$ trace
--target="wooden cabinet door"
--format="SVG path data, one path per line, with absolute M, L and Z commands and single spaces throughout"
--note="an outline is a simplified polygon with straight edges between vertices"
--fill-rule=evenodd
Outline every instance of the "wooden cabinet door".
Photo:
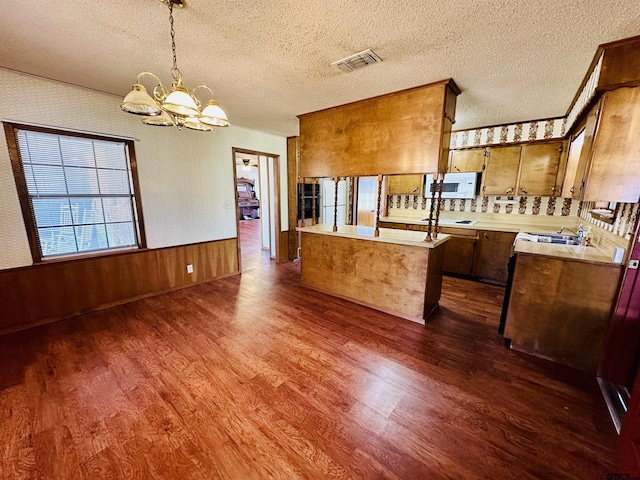
M 583 201 L 612 201 L 637 203 L 640 195 L 640 87 L 622 88 L 604 93 L 601 110 L 596 130 L 584 192 Z
M 547 196 L 555 195 L 557 189 L 556 185 L 561 156 L 563 149 L 563 141 L 546 143 L 526 145 L 522 146 L 520 174 L 518 186 L 518 195 Z
M 446 244 L 445 260 L 443 270 L 444 272 L 468 276 L 472 276 L 476 239 L 472 237 L 464 237 L 452 236 Z
M 473 274 L 474 277 L 494 283 L 505 285 L 507 280 L 508 274 L 507 268 L 512 246 L 516 233 L 485 231 L 480 233 L 476 249 Z
M 473 266 L 477 236 L 477 231 L 465 229 L 444 227 L 439 227 L 440 233 L 453 235 L 446 244 L 445 258 L 443 271 L 447 273 L 469 276 L 473 274 Z
M 563 182 L 561 196 L 565 198 L 572 198 L 574 194 L 574 186 L 576 179 L 581 153 L 583 149 L 585 136 L 585 129 L 583 128 L 577 135 L 573 136 L 570 143 L 564 180 Z
M 588 165 L 597 124 L 600 112 L 601 100 L 592 108 L 587 117 L 584 132 L 584 144 L 580 152 L 573 184 L 569 189 L 573 199 L 582 200 L 584 193 L 585 177 Z
M 480 172 L 484 170 L 485 154 L 485 148 L 473 148 L 475 149 L 459 150 L 452 150 L 450 172 Z
M 515 195 L 520 162 L 521 146 L 511 146 L 509 147 L 497 147 L 487 148 L 487 153 L 482 190 L 483 195 Z
M 415 174 L 417 175 L 390 175 L 388 178 L 388 194 L 392 195 L 395 194 L 422 195 L 424 183 L 424 175 Z

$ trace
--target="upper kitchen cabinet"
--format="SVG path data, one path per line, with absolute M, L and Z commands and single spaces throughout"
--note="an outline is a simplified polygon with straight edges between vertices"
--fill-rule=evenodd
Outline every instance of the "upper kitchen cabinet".
M 447 168 L 451 127 L 454 121 L 456 98 L 460 92 L 452 79 L 298 116 L 300 120 L 300 177 L 362 176 L 445 172 Z
M 482 195 L 515 195 L 517 184 L 520 161 L 521 150 L 521 146 L 511 146 L 507 147 L 495 147 L 487 148 L 487 154 L 485 167 L 485 171 L 483 175 L 482 190 Z
M 483 195 L 505 195 L 554 196 L 558 188 L 558 176 L 560 164 L 563 157 L 564 145 L 562 141 L 550 141 L 511 146 L 487 148 L 482 190 Z
M 590 149 L 590 156 L 584 180 L 583 201 L 612 201 L 637 203 L 640 198 L 640 87 L 622 88 L 605 93 L 603 98 L 596 129 Z
M 640 197 L 640 36 L 599 46 L 590 68 L 567 113 L 567 129 L 572 135 L 572 143 L 562 195 L 588 201 L 610 201 L 637 203 Z
M 555 195 L 558 188 L 558 176 L 562 155 L 564 148 L 563 141 L 555 142 L 522 145 L 521 164 L 517 195 L 547 196 L 551 196 Z
M 473 149 L 453 150 L 451 153 L 450 167 L 449 172 L 455 173 L 460 172 L 479 172 L 483 171 L 484 167 L 486 150 L 483 148 L 471 148 Z
M 390 175 L 388 178 L 388 189 L 387 193 L 390 195 L 396 194 L 419 195 L 423 194 L 424 179 L 425 181 L 424 175 L 419 175 Z

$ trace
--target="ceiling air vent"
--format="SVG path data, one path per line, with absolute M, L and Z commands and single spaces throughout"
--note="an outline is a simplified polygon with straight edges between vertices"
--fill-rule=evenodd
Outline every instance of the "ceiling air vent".
M 337 66 L 341 70 L 345 72 L 349 72 L 366 66 L 370 64 L 381 62 L 382 59 L 370 49 L 368 49 L 334 62 L 330 65 Z

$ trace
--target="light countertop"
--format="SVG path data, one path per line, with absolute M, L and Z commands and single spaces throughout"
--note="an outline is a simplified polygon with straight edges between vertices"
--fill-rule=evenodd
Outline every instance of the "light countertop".
M 425 241 L 426 236 L 425 232 L 383 228 L 379 228 L 380 236 L 374 237 L 374 227 L 369 227 L 346 225 L 339 225 L 337 233 L 332 231 L 333 225 L 319 224 L 314 226 L 297 227 L 297 231 L 306 233 L 330 235 L 363 240 L 382 242 L 420 247 L 421 248 L 433 248 L 444 243 L 449 239 L 450 235 L 442 234 L 438 234 L 438 238 L 432 242 Z
M 510 214 L 503 214 L 468 212 L 454 212 L 445 210 L 440 212 L 440 219 L 453 220 L 469 220 L 478 222 L 472 225 L 460 224 L 449 224 L 439 226 L 450 228 L 457 228 L 469 230 L 498 231 L 516 233 L 556 233 L 562 226 L 573 231 L 580 224 L 586 227 L 591 227 L 590 238 L 591 244 L 587 246 L 575 246 L 530 242 L 523 240 L 517 240 L 514 250 L 517 253 L 533 254 L 604 263 L 613 263 L 613 256 L 616 247 L 627 249 L 629 241 L 621 237 L 596 226 L 577 216 L 526 215 L 514 213 Z M 427 226 L 427 222 L 419 220 L 428 216 L 428 211 L 421 210 L 398 213 L 393 210 L 390 216 L 379 218 L 384 222 L 402 223 Z M 564 233 L 571 234 L 566 229 Z

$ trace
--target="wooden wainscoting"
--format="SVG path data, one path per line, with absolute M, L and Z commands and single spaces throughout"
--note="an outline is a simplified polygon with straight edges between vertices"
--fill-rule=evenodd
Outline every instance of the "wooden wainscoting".
M 0 290 L 3 299 L 0 303 L 0 334 L 23 329 L 131 301 L 136 299 L 238 273 L 237 238 L 172 247 L 131 251 L 118 254 L 51 262 L 25 267 L 0 271 Z M 187 264 L 193 265 L 194 273 L 187 273 Z

